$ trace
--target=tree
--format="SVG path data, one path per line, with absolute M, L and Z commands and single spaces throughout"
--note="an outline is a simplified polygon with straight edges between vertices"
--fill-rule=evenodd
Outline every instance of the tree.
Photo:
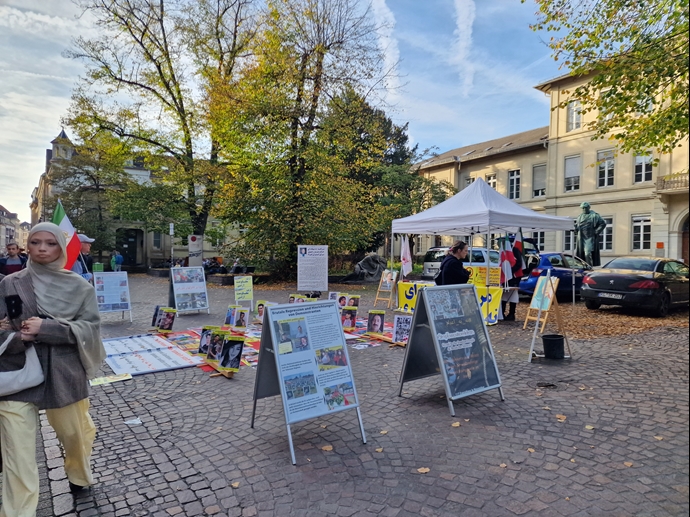
M 655 147 L 660 153 L 670 153 L 683 138 L 687 138 L 689 125 L 688 82 L 689 39 L 688 0 L 649 1 L 645 0 L 535 0 L 539 8 L 537 22 L 532 29 L 559 33 L 547 42 L 555 58 L 575 76 L 591 75 L 591 81 L 572 92 L 572 97 L 582 102 L 584 112 L 598 110 L 597 119 L 589 125 L 595 132 L 595 138 L 603 138 L 610 134 L 619 141 L 621 151 L 645 151 Z
M 242 72 L 240 79 L 228 87 L 219 84 L 213 94 L 215 124 L 229 162 L 229 175 L 223 183 L 223 199 L 218 212 L 226 221 L 241 224 L 248 253 L 272 256 L 274 268 L 289 274 L 295 271 L 297 246 L 301 244 L 328 244 L 333 253 L 355 249 L 366 244 L 371 236 L 359 209 L 369 204 L 372 195 L 365 187 L 333 166 L 338 162 L 315 138 L 320 118 L 327 108 L 327 102 L 347 84 L 361 91 L 373 88 L 381 76 L 381 56 L 374 27 L 367 10 L 361 10 L 356 0 L 276 0 L 269 3 L 259 32 L 251 45 L 253 60 Z
M 171 158 L 175 163 L 165 179 L 183 191 L 187 214 L 194 233 L 203 234 L 215 197 L 217 185 L 226 168 L 218 160 L 222 151 L 213 126 L 209 92 L 217 84 L 229 84 L 235 76 L 245 48 L 254 33 L 249 0 L 78 0 L 83 9 L 92 13 L 101 32 L 100 36 L 92 39 L 78 38 L 68 56 L 86 62 L 87 73 L 73 93 L 66 123 L 83 134 L 107 133 L 127 141 L 133 147 L 152 154 Z
M 49 204 L 54 207 L 60 199 L 71 222 L 80 233 L 84 233 L 95 239 L 92 250 L 102 258 L 102 252 L 111 250 L 114 246 L 114 233 L 111 228 L 112 216 L 108 194 L 114 189 L 120 189 L 129 180 L 123 166 L 129 155 L 128 149 L 115 139 L 103 135 L 74 147 L 71 156 L 53 158 L 50 173 L 50 182 L 54 195 Z

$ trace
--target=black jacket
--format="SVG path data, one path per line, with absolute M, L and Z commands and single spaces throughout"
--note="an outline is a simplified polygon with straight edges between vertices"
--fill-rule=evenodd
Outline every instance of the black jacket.
M 447 285 L 466 284 L 470 278 L 470 274 L 463 266 L 461 261 L 451 254 L 447 254 L 441 264 L 441 273 L 442 285 Z
M 5 275 L 9 274 L 5 269 L 7 261 L 7 257 L 2 257 L 4 258 L 0 258 L 0 274 Z M 20 259 L 21 265 L 21 269 L 25 269 L 27 261 L 27 257 L 20 255 L 17 257 Z

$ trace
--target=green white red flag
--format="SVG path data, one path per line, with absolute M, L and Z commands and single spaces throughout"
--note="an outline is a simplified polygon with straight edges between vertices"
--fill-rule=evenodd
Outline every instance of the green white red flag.
M 81 250 L 81 244 L 75 229 L 69 219 L 60 200 L 59 199 L 53 215 L 52 222 L 55 224 L 62 230 L 65 236 L 67 245 L 67 261 L 65 265 L 65 269 L 71 269 L 78 257 Z

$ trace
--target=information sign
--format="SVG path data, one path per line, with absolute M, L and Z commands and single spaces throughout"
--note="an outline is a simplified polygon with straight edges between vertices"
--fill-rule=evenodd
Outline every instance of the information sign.
M 176 267 L 171 269 L 171 282 L 175 307 L 178 312 L 183 312 L 205 310 L 209 311 L 209 306 L 204 271 L 203 267 Z
M 304 245 L 298 246 L 297 269 L 298 267 L 297 289 L 300 291 L 328 291 L 328 246 L 324 245 Z
M 445 385 L 446 395 L 451 415 L 455 415 L 452 401 L 496 388 L 504 401 L 500 378 L 485 322 L 480 308 L 475 286 L 471 284 L 429 287 L 419 291 L 401 374 L 399 397 L 405 382 L 441 373 Z
M 103 341 L 106 354 L 106 362 L 111 368 L 115 374 L 122 374 L 127 373 L 135 375 L 195 366 L 203 363 L 203 359 L 189 354 L 163 337 L 151 334 L 108 339 Z
M 341 327 L 336 301 L 324 301 L 305 304 L 287 304 L 265 307 L 254 395 L 254 405 L 251 424 L 253 428 L 257 400 L 281 394 L 286 422 L 292 462 L 296 464 L 290 425 L 308 419 L 349 409 L 356 409 L 363 440 L 366 443 L 357 394 L 350 364 L 345 337 Z
M 132 321 L 130 293 L 129 292 L 127 272 L 94 272 L 94 284 L 96 292 L 98 307 L 99 312 L 119 312 L 130 311 L 130 321 Z
M 235 299 L 236 303 L 243 301 L 253 302 L 253 290 L 252 275 L 243 275 L 241 276 L 234 276 L 234 287 Z

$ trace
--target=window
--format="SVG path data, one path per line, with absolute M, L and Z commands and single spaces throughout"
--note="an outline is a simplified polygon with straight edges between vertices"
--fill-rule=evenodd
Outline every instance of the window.
M 153 248 L 156 249 L 161 249 L 161 241 L 162 237 L 160 232 L 153 232 Z
M 635 163 L 634 182 L 637 183 L 652 181 L 652 156 L 638 155 L 635 158 Z
M 572 232 L 568 231 L 564 232 L 564 245 L 563 247 L 564 251 L 571 251 L 573 250 L 572 237 Z
M 574 156 L 565 157 L 565 192 L 580 190 L 580 188 L 581 157 L 578 155 Z
M 581 128 L 581 105 L 580 101 L 570 101 L 567 105 L 566 126 L 566 133 Z
M 497 178 L 496 174 L 486 175 L 486 180 L 487 184 L 493 188 L 495 191 L 497 188 Z
M 532 239 L 534 240 L 537 247 L 540 251 L 544 251 L 545 232 L 541 231 L 543 232 L 532 232 Z
M 508 172 L 509 182 L 509 199 L 519 199 L 520 195 L 520 169 L 516 170 L 512 170 Z
M 467 177 L 465 182 L 466 186 L 469 186 L 474 182 L 475 178 L 471 177 Z
M 544 197 L 546 192 L 546 164 L 542 164 L 533 166 L 533 179 L 532 177 L 533 197 L 535 198 L 540 197 Z
M 614 179 L 615 159 L 613 150 L 597 151 L 598 175 L 598 187 L 614 186 Z
M 606 226 L 601 234 L 599 238 L 599 251 L 613 251 L 613 217 L 602 217 L 605 222 L 606 222 Z
M 648 216 L 634 216 L 632 219 L 632 250 L 647 250 L 651 249 L 651 218 Z

